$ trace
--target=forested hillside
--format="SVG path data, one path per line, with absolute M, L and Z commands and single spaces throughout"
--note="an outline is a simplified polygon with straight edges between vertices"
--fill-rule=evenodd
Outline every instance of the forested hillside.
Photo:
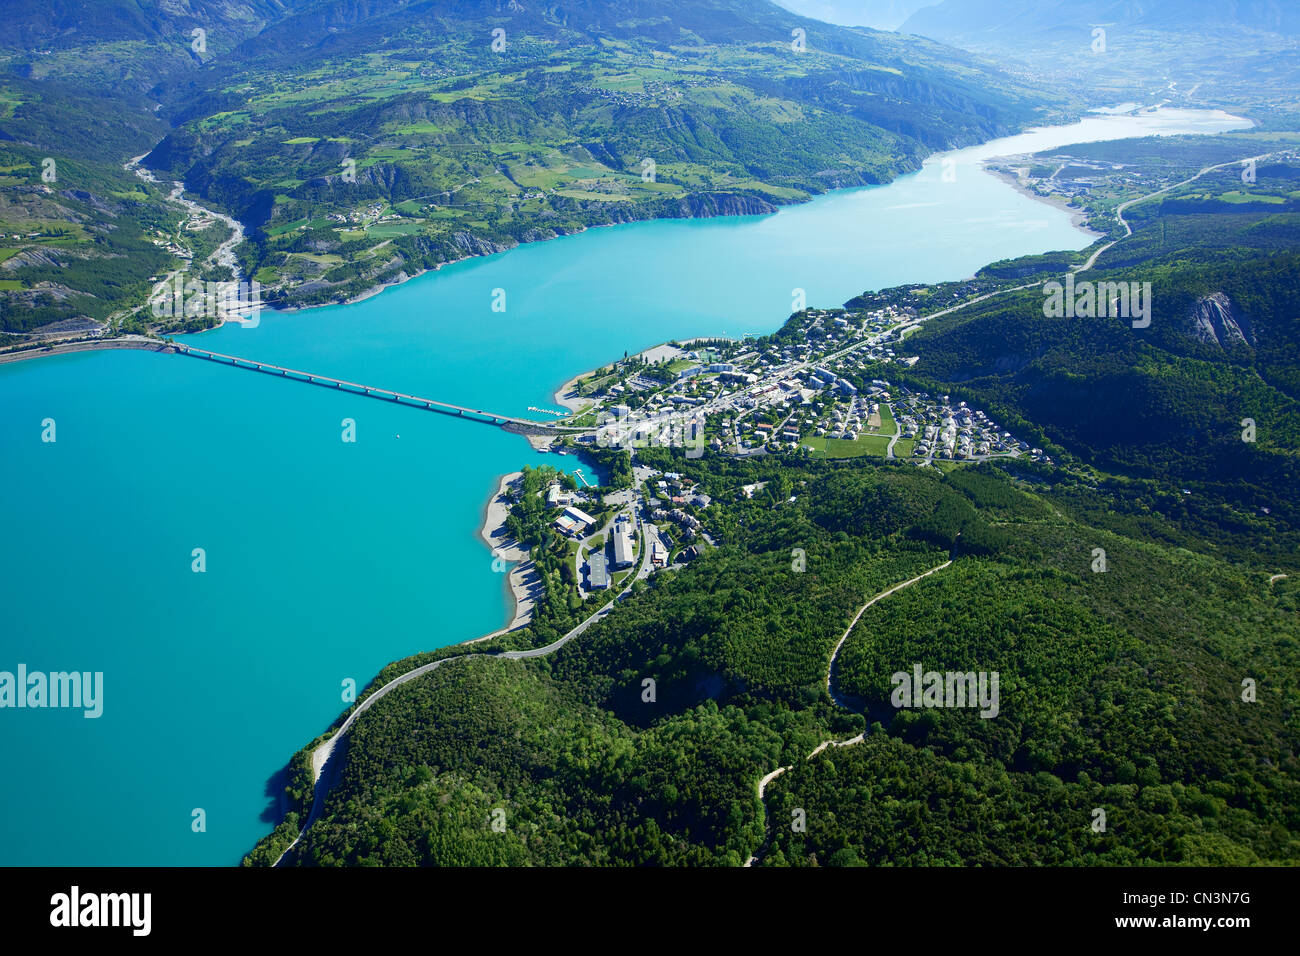
M 452 662 L 382 699 L 354 729 L 343 776 L 292 862 L 321 864 L 740 864 L 774 834 L 767 863 L 1083 862 L 1277 862 L 1300 859 L 1296 811 L 1296 589 L 1287 578 L 1270 584 L 1268 571 L 1297 564 L 1245 567 L 1094 528 L 1067 517 L 1049 484 L 989 467 L 942 476 L 906 465 L 746 462 L 720 471 L 707 459 L 671 465 L 710 483 L 725 544 L 679 572 L 670 572 L 551 658 L 529 663 L 474 657 Z M 916 662 L 928 669 L 998 670 L 1002 680 L 1001 713 L 987 721 L 968 711 L 893 712 L 889 675 Z M 867 597 L 948 559 L 956 563 L 870 609 L 847 640 L 837 670 L 837 692 L 856 701 L 857 711 L 837 709 L 825 693 L 828 658 L 846 623 Z M 739 486 L 778 469 L 799 491 L 794 502 L 739 496 Z M 797 769 L 772 785 L 766 815 L 753 789 L 760 776 L 790 763 Z M 848 739 L 873 723 L 867 743 L 805 759 L 824 739 Z M 1113 822 L 1104 836 L 1089 831 L 1095 806 L 1105 806 Z M 1238 698 L 1244 676 L 1258 681 L 1260 701 L 1247 705 Z M 1091 570 L 1097 546 L 1108 551 L 1107 573 Z M 806 811 L 807 831 L 789 830 L 795 808 Z M 794 548 L 806 551 L 807 571 L 792 571 Z M 654 703 L 644 701 L 644 679 L 657 684 Z M 499 808 L 508 824 L 501 833 L 489 825 Z M 271 845 L 249 859 L 274 859 Z
M 1203 211 L 1189 216 L 1181 200 L 1172 199 L 1143 212 L 1136 236 L 1105 255 L 1088 281 L 1152 282 L 1151 326 L 1135 330 L 1130 320 L 1107 317 L 1046 318 L 1041 288 L 973 307 L 913 337 L 908 346 L 920 356 L 910 380 L 942 382 L 1014 420 L 1032 423 L 1044 443 L 1063 454 L 1089 463 L 1150 492 L 1142 507 L 1172 515 L 1201 530 L 1205 547 L 1233 554 L 1246 528 L 1300 530 L 1300 517 L 1295 496 L 1300 442 L 1300 259 L 1293 250 L 1300 235 L 1300 220 L 1288 213 Z M 1220 305 L 1243 337 L 1212 337 L 1205 332 Z M 1280 557 L 1286 549 L 1267 538 L 1260 546 Z M 1233 236 L 1242 244 L 1224 251 Z

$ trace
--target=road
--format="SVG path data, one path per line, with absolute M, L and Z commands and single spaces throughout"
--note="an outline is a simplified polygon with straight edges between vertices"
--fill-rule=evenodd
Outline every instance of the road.
M 161 340 L 132 335 L 117 337 L 58 343 L 52 343 L 47 346 L 10 351 L 0 352 L 0 364 L 35 359 L 40 357 L 86 351 L 117 349 L 134 349 L 156 351 L 165 351 L 169 346 Z
M 1125 235 L 1103 246 L 1092 254 L 1089 258 L 1076 272 L 1081 273 L 1092 269 L 1099 256 L 1124 239 L 1132 236 L 1133 231 L 1123 214 L 1131 207 L 1178 188 L 1190 184 L 1208 173 L 1217 170 L 1234 166 L 1243 166 L 1247 163 L 1258 162 L 1278 154 L 1274 152 L 1205 167 L 1193 176 L 1180 182 L 1123 203 L 1116 207 L 1115 211 L 1117 220 L 1125 228 Z
M 835 704 L 845 710 L 852 710 L 834 691 L 832 686 L 835 664 L 841 648 L 866 610 L 882 599 L 912 585 L 930 575 L 949 567 L 952 563 L 951 559 L 915 577 L 895 585 L 871 598 L 858 610 L 833 650 L 827 669 L 827 691 Z M 845 740 L 829 739 L 821 743 L 807 755 L 806 760 L 811 760 L 829 747 L 847 747 L 863 742 L 865 738 L 865 732 Z M 765 796 L 768 785 L 782 774 L 791 769 L 793 765 L 780 767 L 761 778 L 757 787 L 758 798 L 764 809 L 764 815 L 766 820 Z M 764 847 L 757 848 L 743 866 L 750 867 L 759 860 L 763 849 L 768 844 L 765 839 Z
M 896 428 L 895 434 L 891 437 L 886 449 L 886 458 L 891 459 L 895 458 L 894 447 L 902 435 L 902 425 L 891 404 L 890 408 L 891 414 L 895 421 Z
M 404 684 L 430 673 L 446 663 L 470 657 L 491 657 L 506 660 L 529 660 L 547 656 L 557 651 L 584 632 L 594 623 L 608 616 L 616 605 L 627 598 L 637 581 L 644 581 L 650 574 L 650 547 L 644 519 L 644 506 L 638 493 L 642 479 L 635 478 L 636 517 L 640 531 L 641 547 L 638 570 L 614 599 L 578 624 L 557 641 L 543 647 L 524 651 L 501 652 L 493 654 L 471 652 L 438 660 L 416 668 L 390 681 L 364 699 L 332 736 L 313 751 L 312 764 L 314 783 L 313 805 L 309 816 L 296 838 L 274 863 L 277 867 L 293 849 L 297 847 L 310 827 L 318 818 L 332 784 L 331 775 L 325 772 L 339 742 L 343 740 L 358 718 L 377 701 Z
M 837 696 L 833 689 L 833 675 L 839 652 L 864 612 L 880 600 L 929 576 L 952 565 L 952 559 L 906 581 L 900 583 L 878 594 L 865 603 L 858 611 L 835 646 L 828 664 L 826 686 L 829 695 L 836 705 L 846 710 L 853 710 Z

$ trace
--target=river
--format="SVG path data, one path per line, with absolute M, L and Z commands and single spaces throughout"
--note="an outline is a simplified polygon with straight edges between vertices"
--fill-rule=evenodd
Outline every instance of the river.
M 362 686 L 390 660 L 489 633 L 506 619 L 502 583 L 478 534 L 484 504 L 502 473 L 548 460 L 502 430 L 198 361 L 145 352 L 100 352 L 0 365 L 0 475 L 6 503 L 0 514 L 0 670 L 103 672 L 103 715 L 89 720 L 76 710 L 0 710 L 0 865 L 233 865 L 272 825 L 277 809 L 267 786 L 292 752 L 323 731 L 342 709 L 345 681 Z M 979 168 L 983 158 L 1083 141 L 1249 127 L 1223 113 L 1163 110 L 1136 116 L 1099 116 L 931 158 L 921 170 L 885 186 L 839 191 L 765 217 L 642 223 L 600 229 L 446 267 L 356 304 L 263 316 L 257 329 L 230 325 L 193 338 L 194 345 L 459 404 L 529 417 L 528 406 L 554 407 L 553 391 L 578 372 L 670 338 L 771 332 L 788 317 L 797 288 L 812 306 L 833 306 L 866 289 L 963 278 L 990 260 L 1090 244 L 1066 213 L 1026 197 Z M 341 441 L 344 418 L 356 420 L 356 443 Z M 44 419 L 56 422 L 56 442 L 41 441 Z M 201 547 L 207 570 L 191 569 Z M 491 307 L 504 289 L 506 312 Z

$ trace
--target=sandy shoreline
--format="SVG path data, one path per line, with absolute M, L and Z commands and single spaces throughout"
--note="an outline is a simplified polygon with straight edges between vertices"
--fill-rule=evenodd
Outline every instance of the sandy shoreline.
M 507 574 L 505 585 L 514 602 L 513 618 L 505 627 L 486 635 L 462 643 L 476 643 L 522 627 L 530 622 L 540 584 L 528 553 L 509 534 L 505 526 L 510 508 L 507 496 L 510 486 L 522 477 L 522 472 L 513 472 L 502 477 L 496 490 L 484 507 L 484 515 L 480 536 L 493 555 L 493 569 L 504 568 L 496 560 L 512 566 Z
M 592 375 L 595 370 L 589 370 L 575 376 L 563 384 L 554 394 L 554 400 L 573 414 L 578 415 L 596 403 L 595 398 L 583 397 L 576 394 L 575 387 L 579 381 Z
M 1070 215 L 1072 226 L 1099 238 L 1106 234 L 1085 226 L 1088 215 L 1087 210 L 1071 205 L 1062 197 L 1055 195 L 1040 195 L 1021 183 L 1015 175 L 990 168 L 988 160 L 981 164 L 986 172 L 1008 185 L 1020 194 L 1038 202 L 1049 205 Z M 1007 157 L 998 157 L 995 161 L 1004 162 Z

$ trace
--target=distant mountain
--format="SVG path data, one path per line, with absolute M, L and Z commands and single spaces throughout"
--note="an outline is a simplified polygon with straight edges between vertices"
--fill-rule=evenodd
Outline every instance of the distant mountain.
M 529 39 L 566 42 L 612 38 L 664 50 L 681 45 L 789 42 L 791 29 L 802 21 L 789 10 L 767 0 L 561 0 L 547 3 L 525 0 L 297 0 L 238 52 L 247 59 L 277 50 L 334 54 L 363 42 L 393 47 L 422 32 L 430 22 L 442 24 L 444 42 L 452 43 L 485 23 L 528 35 Z M 801 22 L 812 44 L 825 51 L 860 56 L 879 55 L 880 47 L 862 34 L 807 20 Z M 923 0 L 886 0 L 915 9 Z
M 896 30 L 914 13 L 923 7 L 935 5 L 940 0 L 777 0 L 780 6 L 805 16 L 831 23 L 850 26 L 862 26 L 883 30 Z
M 1210 106 L 1247 111 L 1272 128 L 1291 128 L 1300 116 L 1300 4 L 1294 0 L 947 0 L 915 11 L 899 29 L 899 33 L 923 36 L 997 60 L 1010 72 L 1043 84 L 1062 85 L 1098 105 L 1164 102 L 1179 106 Z
M 1294 36 L 1300 34 L 1300 5 L 1291 0 L 946 0 L 916 11 L 903 24 L 900 30 L 962 45 L 966 42 L 1002 38 L 1033 36 L 1102 26 L 1119 30 L 1127 28 L 1146 28 L 1177 32 L 1194 32 L 1226 27 Z
M 527 0 L 304 0 L 204 70 L 179 73 L 159 90 L 164 115 L 176 128 L 146 162 L 238 216 L 251 229 L 251 265 L 293 305 L 332 301 L 469 254 L 483 254 L 592 225 L 651 218 L 765 212 L 831 188 L 883 182 L 915 166 L 931 150 L 988 139 L 1075 105 L 1017 83 L 986 63 L 926 40 L 832 25 L 799 16 L 765 0 L 561 0 L 543 5 Z M 370 222 L 364 204 L 383 210 L 384 224 Z M 356 180 L 343 180 L 339 169 L 354 161 Z M 320 254 L 343 260 L 323 271 Z M 383 256 L 348 253 L 382 246 Z

